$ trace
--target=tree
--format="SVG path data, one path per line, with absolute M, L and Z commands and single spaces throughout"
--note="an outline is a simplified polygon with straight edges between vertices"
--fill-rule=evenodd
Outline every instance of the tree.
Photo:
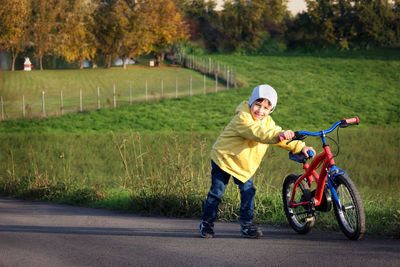
M 395 19 L 395 15 L 393 5 L 387 0 L 360 0 L 355 2 L 356 19 L 357 39 L 363 47 L 372 45 L 377 46 L 386 46 L 395 43 L 396 36 L 394 31 L 391 26 Z
M 94 8 L 90 1 L 71 0 L 64 2 L 63 12 L 60 16 L 63 23 L 61 25 L 56 40 L 57 44 L 55 50 L 57 54 L 65 58 L 67 62 L 74 62 L 78 61 L 78 64 L 81 70 L 83 67 L 83 61 L 86 59 L 92 59 L 95 55 L 96 51 L 95 38 L 91 31 L 90 26 L 93 25 L 93 19 L 92 14 Z
M 190 33 L 190 40 L 198 42 L 203 42 L 205 47 L 206 48 L 211 51 L 215 51 L 218 49 L 219 41 L 221 34 L 219 30 L 219 19 L 220 21 L 219 13 L 215 9 L 216 5 L 215 1 L 195 0 L 186 1 L 181 4 L 182 9 L 184 14 L 184 19 L 188 25 L 188 29 Z
M 396 1 L 393 7 L 393 10 L 394 18 L 392 26 L 395 36 L 396 36 L 395 45 L 396 46 L 400 47 L 400 1 Z
M 396 8 L 399 4 L 398 1 L 380 0 L 306 0 L 309 9 L 304 13 L 297 16 L 295 20 L 289 24 L 289 29 L 286 35 L 288 41 L 292 44 L 299 44 L 311 48 L 339 47 L 341 49 L 350 49 L 351 46 L 356 47 L 385 46 L 394 46 L 399 44 L 399 17 L 396 13 Z
M 165 54 L 165 50 L 169 44 L 177 41 L 182 40 L 187 38 L 187 27 L 183 21 L 180 13 L 172 0 L 146 0 L 148 6 L 152 12 L 150 15 L 151 21 L 152 47 L 151 51 L 154 52 L 157 58 L 157 63 L 161 64 L 164 59 Z
M 354 5 L 352 0 L 338 0 L 338 1 L 335 7 L 335 17 L 333 18 L 333 22 L 335 29 L 336 37 L 336 41 L 340 49 L 345 50 L 349 50 L 349 44 L 356 35 L 356 31 L 354 23 L 356 19 L 355 13 L 353 7 Z
M 286 0 L 272 0 L 268 1 L 262 0 L 254 0 L 250 1 L 244 0 L 237 0 L 230 2 L 225 2 L 224 9 L 221 13 L 221 23 L 222 47 L 226 50 L 231 51 L 240 50 L 255 51 L 259 50 L 263 42 L 268 39 L 273 35 L 283 34 L 283 28 L 281 27 L 284 16 L 286 13 Z
M 12 65 L 11 70 L 14 71 L 15 69 L 15 62 L 17 57 L 19 53 L 25 50 L 28 45 L 29 37 L 29 28 L 30 4 L 29 0 L 0 0 L 0 47 L 10 52 L 12 56 Z
M 152 42 L 153 40 L 151 32 L 151 13 L 152 13 L 146 0 L 138 0 L 133 3 L 127 2 L 122 1 L 118 8 L 120 14 L 122 14 L 124 20 L 122 25 L 123 29 L 123 36 L 121 42 L 120 55 L 123 61 L 123 68 L 126 68 L 126 60 L 129 58 L 134 58 L 142 54 L 150 53 L 152 48 Z
M 315 31 L 314 41 L 319 47 L 327 48 L 335 44 L 335 39 L 334 28 L 332 22 L 333 17 L 334 19 L 334 9 L 333 0 L 306 0 L 308 7 L 308 13 L 311 18 L 311 22 L 314 33 Z
M 41 1 L 43 0 L 31 0 L 32 8 L 32 19 L 31 26 L 32 38 L 34 50 L 34 55 L 39 58 L 40 66 L 40 70 L 43 70 L 43 57 L 44 55 L 53 53 L 56 46 L 57 33 L 59 29 L 62 24 L 59 16 L 62 11 L 62 5 L 63 1 L 51 0 Z
M 119 54 L 122 43 L 124 32 L 124 25 L 126 19 L 118 12 L 120 10 L 118 6 L 122 0 L 110 0 L 108 1 L 98 0 L 98 5 L 96 10 L 94 13 L 94 25 L 93 32 L 96 38 L 97 46 L 99 50 L 106 56 L 106 68 L 110 68 L 111 66 L 112 57 Z
M 234 51 L 238 49 L 245 38 L 246 33 L 243 28 L 246 27 L 247 11 L 245 6 L 247 1 L 243 0 L 238 0 L 240 1 L 230 2 L 225 2 L 224 7 L 221 13 L 221 18 L 220 31 L 222 36 L 220 45 L 224 50 L 229 51 Z

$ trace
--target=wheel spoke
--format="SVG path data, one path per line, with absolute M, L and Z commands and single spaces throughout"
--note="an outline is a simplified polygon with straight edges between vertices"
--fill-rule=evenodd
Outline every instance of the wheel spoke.
M 352 180 L 345 174 L 343 175 L 338 175 L 334 180 L 335 186 L 335 190 L 337 194 L 338 199 L 338 203 L 334 202 L 334 210 L 336 218 L 342 231 L 349 239 L 354 240 L 359 240 L 363 235 L 365 231 L 365 216 L 364 209 L 362 203 L 361 198 L 357 189 Z
M 348 205 L 350 206 L 345 206 L 343 207 L 344 211 L 348 210 L 349 209 L 353 209 L 356 207 L 353 205 Z
M 343 223 L 345 227 L 349 232 L 353 232 L 356 230 L 357 226 L 357 215 L 353 201 L 353 200 L 346 186 L 342 184 L 340 184 L 337 191 L 338 191 L 339 195 L 340 204 L 342 208 L 340 212 L 340 214 L 343 219 Z

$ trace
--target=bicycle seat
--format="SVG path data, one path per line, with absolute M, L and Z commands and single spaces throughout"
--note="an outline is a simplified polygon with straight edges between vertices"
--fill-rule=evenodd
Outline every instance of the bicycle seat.
M 303 163 L 305 163 L 307 159 L 314 156 L 314 153 L 311 151 L 309 151 L 307 152 L 309 156 L 309 158 L 307 158 L 306 157 L 303 153 L 295 154 L 291 153 L 293 152 L 291 150 L 289 153 L 289 159 L 290 159 L 297 162 L 305 164 Z

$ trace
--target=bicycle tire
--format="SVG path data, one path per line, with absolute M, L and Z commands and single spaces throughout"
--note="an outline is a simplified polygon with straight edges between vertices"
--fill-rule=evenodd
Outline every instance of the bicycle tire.
M 290 208 L 288 205 L 294 185 L 299 176 L 292 174 L 286 177 L 284 181 L 282 192 L 282 197 L 284 209 L 287 219 L 290 225 L 297 233 L 301 234 L 305 234 L 309 232 L 312 228 L 314 226 L 315 218 L 309 216 L 311 215 L 306 206 L 298 206 L 294 208 Z M 294 201 L 297 202 L 307 201 L 311 199 L 311 194 L 310 189 L 308 183 L 303 179 L 299 184 L 297 190 Z
M 366 229 L 365 224 L 365 216 L 364 209 L 360 195 L 355 185 L 351 179 L 346 175 L 339 175 L 334 178 L 335 189 L 338 196 L 339 201 L 341 208 L 340 210 L 335 201 L 334 204 L 334 212 L 339 225 L 341 230 L 349 239 L 354 240 L 359 240 L 363 235 Z

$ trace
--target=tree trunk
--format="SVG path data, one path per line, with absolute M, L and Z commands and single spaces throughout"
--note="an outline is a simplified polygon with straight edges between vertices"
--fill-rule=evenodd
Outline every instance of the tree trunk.
M 40 55 L 39 58 L 40 66 L 40 70 L 43 70 L 43 55 Z
M 164 60 L 165 56 L 165 52 L 159 52 L 161 53 L 157 54 L 157 60 L 158 66 L 161 66 Z
M 14 71 L 15 69 L 15 64 L 18 53 L 13 54 L 15 53 L 13 53 L 12 58 L 12 65 L 11 70 Z
M 107 67 L 105 68 L 111 68 L 111 62 L 112 58 L 111 55 L 107 55 L 107 59 L 106 62 L 107 60 L 106 64 L 107 62 Z
M 165 52 L 161 52 L 161 62 L 163 62 L 165 58 Z
M 83 69 L 83 65 L 84 59 L 80 58 L 79 61 L 79 65 L 80 69 Z
M 125 56 L 122 57 L 123 63 L 123 69 L 126 69 L 126 63 L 127 57 Z
M 161 55 L 159 54 L 157 54 L 157 63 L 156 61 L 157 66 L 161 66 Z

